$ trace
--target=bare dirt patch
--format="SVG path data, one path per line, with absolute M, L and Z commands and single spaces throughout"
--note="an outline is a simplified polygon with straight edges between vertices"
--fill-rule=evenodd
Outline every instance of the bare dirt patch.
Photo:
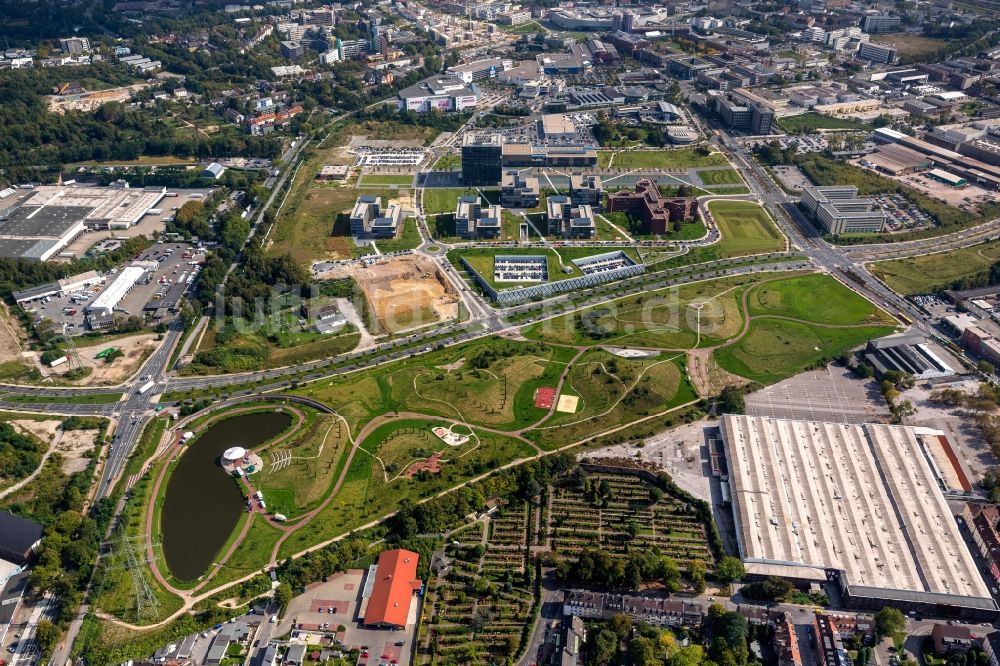
M 21 432 L 32 436 L 44 443 L 51 444 L 55 437 L 62 420 L 48 420 L 42 421 L 27 419 L 10 420 L 9 422 L 14 428 Z
M 60 431 L 61 420 L 46 420 L 42 421 L 26 419 L 8 421 L 12 426 L 23 433 L 33 436 L 50 447 L 49 455 L 56 453 L 60 454 L 62 462 L 61 469 L 67 475 L 85 470 L 89 464 L 89 460 L 86 454 L 93 449 L 98 432 L 97 429 Z
M 687 364 L 689 376 L 699 396 L 708 396 L 717 395 L 728 385 L 742 386 L 748 384 L 749 380 L 724 370 L 715 360 L 710 349 L 696 349 L 688 352 Z
M 156 348 L 160 342 L 155 334 L 141 334 L 105 342 L 99 342 L 87 347 L 77 346 L 77 350 L 82 366 L 92 369 L 91 375 L 75 382 L 90 385 L 99 384 L 118 384 L 138 371 L 142 363 Z M 108 363 L 102 359 L 96 358 L 97 354 L 111 347 L 120 349 L 123 355 Z M 68 371 L 68 364 L 64 364 L 56 370 Z
M 459 297 L 435 263 L 428 258 L 413 255 L 399 257 L 381 258 L 370 264 L 355 264 L 336 268 L 325 273 L 322 277 L 330 279 L 353 277 L 362 288 L 370 306 L 372 323 L 379 329 L 391 333 L 457 318 Z
M 71 474 L 85 470 L 89 463 L 86 453 L 93 449 L 98 430 L 73 430 L 64 432 L 54 448 L 62 456 L 62 471 L 67 474 Z

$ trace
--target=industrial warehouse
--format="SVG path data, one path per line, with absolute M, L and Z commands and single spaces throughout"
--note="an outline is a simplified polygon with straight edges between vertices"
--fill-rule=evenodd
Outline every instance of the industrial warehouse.
M 32 190 L 22 201 L 0 212 L 0 257 L 45 261 L 52 258 L 86 230 L 107 229 L 127 229 L 136 224 L 166 195 L 166 188 L 95 187 L 91 186 L 61 185 L 57 186 L 40 186 Z
M 773 575 L 810 583 L 836 582 L 844 605 L 875 610 L 887 604 L 909 611 L 980 620 L 996 619 L 996 605 L 962 537 L 940 487 L 948 487 L 949 443 L 942 433 L 924 428 L 875 424 L 852 425 L 727 415 L 719 423 L 728 466 L 728 485 L 740 554 L 750 574 Z

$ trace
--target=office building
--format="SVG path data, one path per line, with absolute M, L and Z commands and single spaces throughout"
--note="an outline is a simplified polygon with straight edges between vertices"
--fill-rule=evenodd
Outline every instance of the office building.
M 868 34 L 885 34 L 899 31 L 901 24 L 901 17 L 884 13 L 872 12 L 862 17 L 861 24 L 862 31 Z
M 548 235 L 563 238 L 590 239 L 596 235 L 596 227 L 592 206 L 585 204 L 575 204 L 571 198 L 564 195 L 551 195 L 546 198 Z
M 301 58 L 304 53 L 304 47 L 301 41 L 294 40 L 280 41 L 280 50 L 283 57 L 293 60 Z
M 501 205 L 508 208 L 533 208 L 539 206 L 540 194 L 539 181 L 537 177 L 531 176 L 522 176 L 517 170 L 503 173 L 501 181 Z
M 938 465 L 953 463 L 942 457 L 930 464 L 931 450 L 939 447 L 944 433 L 930 429 L 880 424 L 850 424 L 798 421 L 740 415 L 724 415 L 720 421 L 738 550 L 749 574 L 783 577 L 798 581 L 837 585 L 841 602 L 849 608 L 877 610 L 889 605 L 908 612 L 990 621 L 997 617 L 997 607 L 963 538 L 939 483 Z
M 462 111 L 476 106 L 479 98 L 479 90 L 472 84 L 467 84 L 458 77 L 450 76 L 435 76 L 423 80 L 414 85 L 399 91 L 398 95 L 399 99 L 398 106 L 401 111 L 427 112 L 433 109 L 444 112 L 451 111 Z
M 462 181 L 465 186 L 495 186 L 501 181 L 503 140 L 503 135 L 493 133 L 476 135 L 471 133 L 465 135 L 461 151 L 462 157 Z
M 500 205 L 488 205 L 484 208 L 478 195 L 466 195 L 459 197 L 455 214 L 456 234 L 470 240 L 499 238 L 501 234 L 502 216 L 502 210 Z
M 10 562 L 16 565 L 23 565 L 33 558 L 41 544 L 43 528 L 41 524 L 5 511 L 0 511 L 0 559 Z
M 359 238 L 395 238 L 398 233 L 402 215 L 402 208 L 397 204 L 390 204 L 387 209 L 382 209 L 382 197 L 369 195 L 358 196 L 350 218 L 350 224 L 351 234 Z
M 770 134 L 774 116 L 774 110 L 763 102 L 746 100 L 734 101 L 721 95 L 716 98 L 715 109 L 721 120 L 728 128 L 755 136 Z
M 888 218 L 882 210 L 873 210 L 874 200 L 857 197 L 857 186 L 808 186 L 803 188 L 801 205 L 829 234 L 860 233 L 881 233 Z
M 596 209 L 602 208 L 604 192 L 600 176 L 592 175 L 584 175 L 574 174 L 570 176 L 570 196 L 574 202 L 590 205 Z
M 887 46 L 869 42 L 865 42 L 861 44 L 858 53 L 858 58 L 864 60 L 868 60 L 873 63 L 882 64 L 891 64 L 895 62 L 897 58 L 897 51 L 895 47 Z
M 447 69 L 447 73 L 459 79 L 468 84 L 494 78 L 513 67 L 513 61 L 509 59 L 494 58 L 479 60 L 453 66 Z
M 622 190 L 609 193 L 607 199 L 607 211 L 612 212 L 624 212 L 643 221 L 643 233 L 658 235 L 666 234 L 674 223 L 682 223 L 693 218 L 697 210 L 697 199 L 693 197 L 677 197 L 665 198 L 661 195 L 655 182 L 650 179 L 641 179 L 634 185 L 634 191 Z
M 90 52 L 90 46 L 89 39 L 85 37 L 73 37 L 69 38 L 60 38 L 60 49 L 65 54 L 75 56 L 85 54 Z
M 569 145 L 565 146 L 542 146 L 525 143 L 505 143 L 502 150 L 502 167 L 508 168 L 548 167 L 563 168 L 591 168 L 597 165 L 597 150 L 590 146 Z

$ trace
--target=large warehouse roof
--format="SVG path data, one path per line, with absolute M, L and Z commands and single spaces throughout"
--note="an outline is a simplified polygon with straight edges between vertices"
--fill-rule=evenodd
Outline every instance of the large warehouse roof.
M 121 271 L 115 279 L 88 307 L 88 311 L 93 312 L 102 311 L 106 314 L 111 315 L 114 309 L 142 276 L 146 273 L 146 268 L 135 266 L 128 266 Z
M 395 549 L 382 552 L 379 558 L 371 595 L 364 617 L 364 625 L 389 626 L 402 627 L 406 626 L 414 591 L 420 589 L 421 583 L 416 574 L 419 556 L 416 552 L 400 549 Z
M 965 544 L 929 464 L 921 439 L 937 434 L 924 429 L 878 424 L 850 425 L 726 415 L 720 423 L 725 443 L 740 552 L 748 563 L 843 570 L 847 585 L 942 595 L 989 598 L 989 592 Z

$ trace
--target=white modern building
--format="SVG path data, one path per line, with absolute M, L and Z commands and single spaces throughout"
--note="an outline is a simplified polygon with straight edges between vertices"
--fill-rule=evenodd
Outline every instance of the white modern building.
M 88 314 L 99 316 L 112 316 L 115 309 L 146 272 L 146 268 L 135 266 L 128 266 L 122 270 L 108 286 L 87 308 Z
M 480 93 L 474 84 L 468 84 L 457 76 L 441 76 L 427 78 L 399 92 L 398 108 L 405 111 L 426 112 L 435 109 L 442 111 L 462 111 L 476 106 Z

